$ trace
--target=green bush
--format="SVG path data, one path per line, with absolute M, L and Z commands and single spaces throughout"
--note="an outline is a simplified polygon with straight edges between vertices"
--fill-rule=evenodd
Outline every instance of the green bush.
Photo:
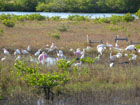
M 53 16 L 49 19 L 52 20 L 60 20 L 61 19 L 60 16 Z
M 123 16 L 122 17 L 122 21 L 125 22 L 133 21 L 135 19 L 134 16 L 133 16 L 129 13 L 128 13 Z
M 60 39 L 60 34 L 58 33 L 48 33 L 48 35 L 54 38 L 59 39 Z
M 87 21 L 92 18 L 89 16 L 84 16 L 74 15 L 70 15 L 69 17 L 68 15 L 68 20 L 72 20 L 81 21 Z
M 68 30 L 68 26 L 66 24 L 62 24 L 58 26 L 57 29 L 59 31 L 64 32 Z
M 140 8 L 135 14 L 140 20 Z
M 109 17 L 97 18 L 93 20 L 95 23 L 106 23 L 117 24 L 117 22 L 126 22 L 133 21 L 135 19 L 134 16 L 133 16 L 129 13 L 128 13 L 123 16 L 112 15 L 112 16 L 108 18 Z
M 4 32 L 1 28 L 0 31 L 0 36 L 2 36 Z
M 4 19 L 3 21 L 2 19 L 2 22 L 5 26 L 10 27 L 14 27 L 15 26 L 15 22 L 12 20 L 8 19 Z
M 27 19 L 30 20 L 37 20 L 42 21 L 40 20 L 45 20 L 45 16 L 43 16 L 39 14 L 30 14 L 32 15 L 27 15 Z
M 1 14 L 0 16 L 0 20 L 9 19 L 13 18 L 12 17 L 12 15 L 8 14 Z

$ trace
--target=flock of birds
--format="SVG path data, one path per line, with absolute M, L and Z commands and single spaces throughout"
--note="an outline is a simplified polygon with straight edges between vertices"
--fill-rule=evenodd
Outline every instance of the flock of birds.
M 138 54 L 139 52 L 140 54 L 140 49 L 137 49 L 135 45 L 129 45 L 125 48 L 120 48 L 118 41 L 117 41 L 113 47 L 113 45 L 108 43 L 108 42 L 105 44 L 101 44 L 97 45 L 96 49 L 97 49 L 98 56 L 96 57 L 98 62 L 103 55 L 105 50 L 109 49 L 110 54 L 109 55 L 109 59 L 110 61 L 109 66 L 112 68 L 114 65 L 116 60 L 119 59 L 124 56 L 127 57 L 128 57 L 128 62 L 132 61 L 136 61 Z M 56 61 L 60 59 L 66 59 L 68 58 L 64 55 L 63 51 L 56 46 L 55 46 L 53 42 L 50 46 L 47 44 L 45 49 L 40 49 L 31 56 L 31 50 L 32 50 L 30 45 L 29 44 L 26 50 L 24 50 L 16 49 L 14 53 L 13 54 L 15 57 L 15 61 L 17 61 L 21 59 L 21 55 L 26 55 L 30 54 L 30 60 L 31 62 L 35 62 L 43 64 L 46 64 L 52 61 L 51 59 L 48 59 L 50 53 L 55 52 L 57 56 L 57 58 L 55 58 L 55 62 Z M 73 64 L 75 65 L 74 66 L 82 67 L 82 61 L 79 59 L 83 59 L 88 52 L 89 51 L 93 49 L 93 47 L 87 46 L 87 47 L 82 49 L 78 48 L 74 50 L 73 48 L 70 48 L 69 51 L 70 52 L 75 55 L 76 58 L 78 62 Z M 3 48 L 4 57 L 1 58 L 1 61 L 4 61 L 11 55 L 9 51 L 5 48 Z M 117 51 L 117 54 L 113 55 L 112 56 L 112 51 L 115 51 L 113 50 Z M 130 54 L 126 53 L 129 52 Z M 131 57 L 128 56 L 131 55 Z M 67 61 L 70 62 L 70 60 Z

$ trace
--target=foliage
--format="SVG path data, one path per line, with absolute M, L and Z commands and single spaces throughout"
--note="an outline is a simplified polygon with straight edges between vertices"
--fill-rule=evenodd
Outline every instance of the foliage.
M 48 33 L 48 35 L 54 38 L 59 39 L 60 39 L 60 34 L 56 32 L 57 33 Z
M 62 24 L 58 26 L 57 29 L 59 31 L 64 32 L 68 30 L 68 26 L 66 24 Z
M 3 21 L 2 19 L 2 22 L 5 26 L 10 27 L 14 27 L 15 26 L 15 22 L 12 20 L 8 19 L 4 19 Z
M 135 14 L 140 20 L 140 8 Z
M 96 58 L 93 59 L 89 57 L 81 59 L 79 59 L 83 62 L 90 63 L 92 64 L 96 62 L 95 61 L 98 59 Z
M 55 72 L 52 73 L 48 72 L 46 74 L 42 73 L 39 73 L 38 70 L 38 66 L 34 67 L 28 67 L 26 62 L 22 61 L 18 61 L 15 63 L 15 67 L 17 71 L 17 74 L 22 77 L 23 80 L 27 81 L 27 83 L 31 86 L 37 86 L 41 88 L 44 88 L 44 91 L 46 95 L 46 98 L 49 98 L 50 90 L 51 89 L 55 87 L 56 86 L 64 84 L 68 81 L 69 81 L 68 75 L 67 72 L 63 73 L 59 73 Z M 48 95 L 47 97 L 46 88 L 48 91 Z
M 57 67 L 65 71 L 68 71 L 72 64 L 74 63 L 75 59 L 71 60 L 73 61 L 68 61 L 65 59 L 61 59 L 57 61 Z
M 4 32 L 1 28 L 0 31 L 0 36 L 2 36 Z
M 135 19 L 134 16 L 133 16 L 129 13 L 128 13 L 122 16 L 113 15 L 110 17 L 94 18 L 96 19 L 92 20 L 96 23 L 106 23 L 117 24 L 117 22 L 126 22 L 133 21 Z
M 30 20 L 45 20 L 45 16 L 43 16 L 39 14 L 29 14 L 31 15 L 27 15 L 27 19 Z
M 60 16 L 53 16 L 49 19 L 52 20 L 60 20 Z
M 88 21 L 90 18 L 90 16 L 84 16 L 74 15 L 70 15 L 69 17 L 68 15 L 68 20 L 72 20 L 81 21 Z
M 94 13 L 111 12 L 113 13 L 118 12 L 122 13 L 131 12 L 135 12 L 139 9 L 140 5 L 140 1 L 138 0 L 0 0 L 0 11 L 39 11 L 56 12 L 84 12 Z

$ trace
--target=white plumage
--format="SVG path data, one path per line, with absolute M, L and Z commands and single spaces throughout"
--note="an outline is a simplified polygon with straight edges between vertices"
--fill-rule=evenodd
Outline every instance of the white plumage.
M 21 53 L 19 49 L 16 49 L 15 53 L 14 51 L 14 55 L 20 55 Z
M 29 46 L 28 44 L 27 51 L 29 51 L 30 53 L 31 49 L 30 44 Z
M 37 56 L 41 53 L 41 49 L 40 49 L 33 55 Z
M 5 55 L 9 55 L 11 54 L 7 51 L 9 50 L 6 50 L 4 47 L 3 50 L 3 51 Z
M 111 69 L 114 65 L 114 63 L 110 63 L 109 67 L 110 66 Z
M 129 51 L 136 50 L 136 49 L 135 45 L 130 45 L 126 47 L 125 50 Z
M 100 52 L 100 55 L 102 55 L 104 51 L 104 47 L 98 47 L 97 50 L 99 54 Z
M 22 50 L 22 54 L 25 54 L 23 55 L 28 54 L 28 51 L 26 50 Z
M 110 60 L 114 62 L 116 58 L 116 56 L 112 56 L 112 52 L 110 52 Z

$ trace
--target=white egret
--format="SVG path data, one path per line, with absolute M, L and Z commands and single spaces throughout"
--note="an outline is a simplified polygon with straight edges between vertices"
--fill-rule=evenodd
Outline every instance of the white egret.
M 115 55 L 117 58 L 121 58 L 122 57 L 122 53 L 118 53 Z

